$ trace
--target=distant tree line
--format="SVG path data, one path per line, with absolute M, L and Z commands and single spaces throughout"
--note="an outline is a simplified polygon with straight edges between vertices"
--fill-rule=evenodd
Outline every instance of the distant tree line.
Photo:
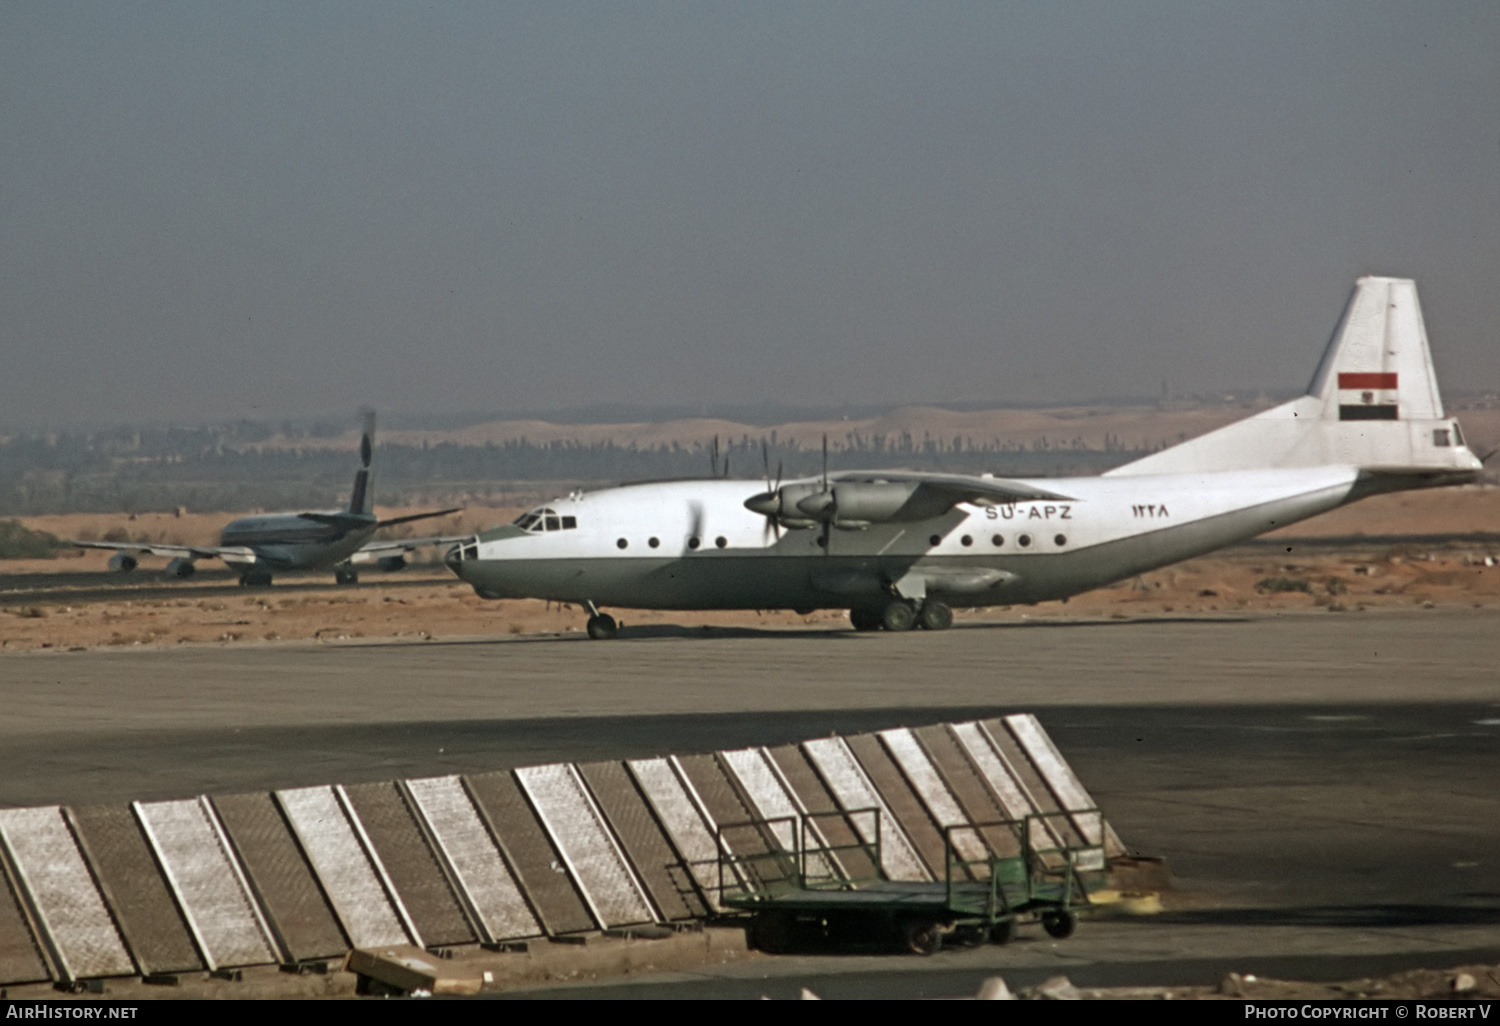
M 247 421 L 212 427 L 125 428 L 101 432 L 17 434 L 0 442 L 0 516 L 84 512 L 223 511 L 334 506 L 347 496 L 355 465 L 355 453 L 332 449 L 250 449 L 278 433 L 271 425 Z M 474 500 L 493 501 L 630 480 L 706 476 L 714 472 L 710 446 L 673 444 L 650 447 L 612 443 L 534 442 L 523 439 L 497 444 L 378 445 L 375 467 L 378 503 L 385 505 Z M 1017 443 L 977 442 L 965 437 L 850 434 L 830 438 L 829 470 L 897 468 L 1033 477 L 1098 473 L 1153 450 L 1149 447 L 1128 448 L 1111 437 L 1103 449 L 1090 449 L 1079 439 Z M 818 474 L 822 464 L 821 449 L 778 445 L 773 432 L 723 442 L 716 472 L 756 479 L 764 477 L 763 442 L 769 449 L 770 473 L 781 463 L 785 479 Z M 339 434 L 329 423 L 327 438 Z

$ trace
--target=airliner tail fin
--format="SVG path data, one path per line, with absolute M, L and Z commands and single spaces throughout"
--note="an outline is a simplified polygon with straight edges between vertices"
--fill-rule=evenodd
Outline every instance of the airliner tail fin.
M 1108 472 L 1113 476 L 1332 465 L 1346 465 L 1372 472 L 1445 478 L 1477 472 L 1481 463 L 1467 447 L 1458 421 L 1445 417 L 1414 281 L 1370 276 L 1359 279 L 1305 396 Z
M 363 428 L 360 446 L 360 468 L 356 473 L 351 492 L 347 513 L 368 514 L 373 513 L 374 497 L 371 469 L 375 432 L 376 418 L 374 410 L 365 409 L 363 413 Z

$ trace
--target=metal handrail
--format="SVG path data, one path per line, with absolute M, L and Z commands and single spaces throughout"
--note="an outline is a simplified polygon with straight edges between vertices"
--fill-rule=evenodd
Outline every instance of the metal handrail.
M 732 891 L 747 894 L 771 889 L 756 885 L 764 876 L 754 871 L 755 866 L 769 861 L 782 871 L 778 875 L 788 889 L 848 889 L 868 878 L 850 876 L 838 856 L 842 853 L 861 853 L 875 869 L 875 879 L 881 878 L 882 823 L 880 809 L 873 807 L 849 810 L 831 810 L 720 824 L 716 828 L 718 898 L 721 905 L 726 894 Z M 744 853 L 734 852 L 725 834 L 754 830 L 767 844 L 766 850 Z M 843 821 L 857 840 L 837 844 L 828 842 L 817 826 L 818 820 L 837 819 Z M 871 817 L 873 840 L 861 829 L 856 817 Z M 815 860 L 825 870 L 813 875 L 808 869 Z M 783 834 L 791 839 L 791 851 L 782 845 Z
M 1088 892 L 1080 876 L 1080 872 L 1102 872 L 1107 864 L 1103 844 L 1102 815 L 1097 808 L 1027 814 L 1019 819 L 955 825 L 944 828 L 946 897 L 950 907 L 955 907 L 962 898 L 959 885 L 968 882 L 957 878 L 967 869 L 984 866 L 988 880 L 985 914 L 991 918 L 1010 912 L 1013 905 L 1005 891 L 1001 870 L 1003 865 L 1019 861 L 1024 868 L 1025 902 L 1037 901 L 1039 878 L 1059 878 L 1063 888 L 1062 903 L 1071 906 L 1077 897 L 1088 902 Z M 960 832 L 976 834 L 983 840 L 985 830 L 1008 828 L 1019 840 L 1020 853 L 1012 856 L 995 855 L 992 845 L 983 859 L 960 858 L 954 836 Z M 1033 841 L 1034 836 L 1066 837 L 1068 832 L 1082 836 L 1074 817 L 1098 816 L 1100 842 L 1084 841 L 1080 844 L 1063 843 L 1038 846 Z M 1049 821 L 1062 819 L 1072 829 L 1065 831 L 1053 829 Z

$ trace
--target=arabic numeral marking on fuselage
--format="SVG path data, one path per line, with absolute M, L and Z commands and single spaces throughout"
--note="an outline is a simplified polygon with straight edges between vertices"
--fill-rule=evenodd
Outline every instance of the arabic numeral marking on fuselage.
M 1133 516 L 1139 519 L 1161 519 L 1169 516 L 1166 504 L 1136 504 L 1131 507 Z
M 991 520 L 1034 519 L 1053 519 L 1072 520 L 1072 504 L 1043 505 L 1032 504 L 1019 511 L 1014 503 L 1004 505 L 986 507 L 986 517 Z

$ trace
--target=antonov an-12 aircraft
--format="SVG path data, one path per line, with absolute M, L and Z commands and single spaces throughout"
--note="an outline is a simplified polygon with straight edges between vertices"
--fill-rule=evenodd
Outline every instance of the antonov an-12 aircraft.
M 1060 599 L 1236 543 L 1376 493 L 1470 482 L 1482 468 L 1455 421 L 1443 412 L 1414 281 L 1381 277 L 1360 279 L 1304 396 L 1095 477 L 1028 480 L 905 471 L 843 472 L 781 483 L 719 479 L 636 484 L 590 492 L 575 492 L 453 546 L 444 559 L 483 598 L 532 597 L 579 604 L 589 610 L 588 634 L 598 640 L 616 635 L 618 622 L 599 607 L 669 609 L 847 609 L 856 630 L 945 629 L 952 623 L 952 608 L 1027 603 Z
M 332 569 L 339 585 L 358 583 L 357 563 L 373 563 L 383 570 L 397 570 L 405 565 L 405 554 L 416 548 L 455 541 L 453 536 L 370 541 L 378 528 L 455 513 L 458 507 L 380 520 L 374 512 L 372 465 L 376 414 L 366 410 L 360 446 L 360 460 L 346 509 L 255 515 L 237 519 L 224 526 L 218 546 L 78 540 L 66 543 L 82 547 L 117 550 L 108 565 L 116 573 L 134 570 L 141 552 L 169 558 L 165 574 L 185 578 L 194 572 L 196 559 L 217 557 L 240 572 L 240 584 L 249 587 L 270 586 L 275 572 L 291 570 Z

